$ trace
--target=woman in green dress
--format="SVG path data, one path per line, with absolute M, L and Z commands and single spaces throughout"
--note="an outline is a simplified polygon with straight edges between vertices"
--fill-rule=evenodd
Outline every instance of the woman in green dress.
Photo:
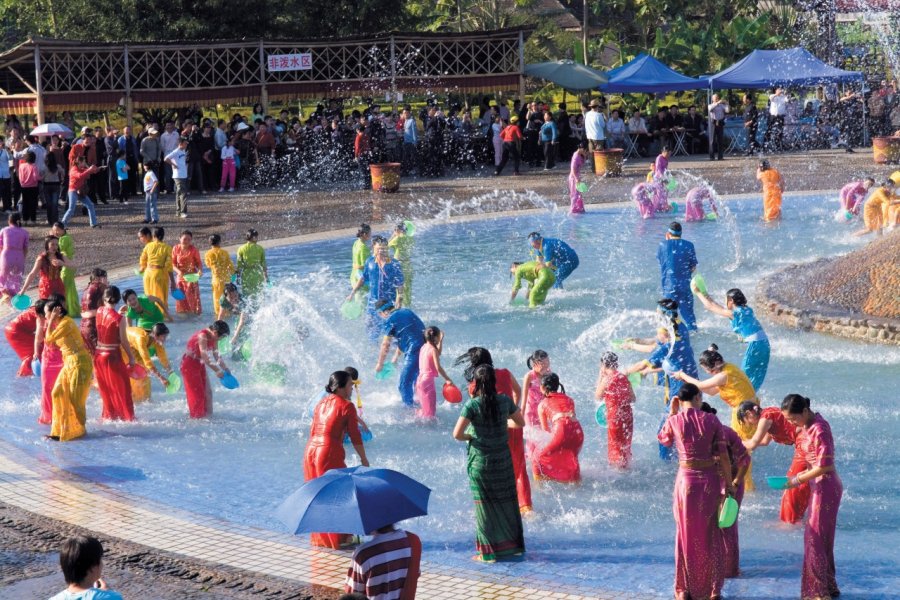
M 65 288 L 66 307 L 67 315 L 71 318 L 76 319 L 80 317 L 80 299 L 75 282 L 76 267 L 74 265 L 74 258 L 75 250 L 73 238 L 68 234 L 64 225 L 60 222 L 55 222 L 51 228 L 51 234 L 58 238 L 59 249 L 65 258 L 68 265 L 62 268 L 61 275 Z
M 367 260 L 371 255 L 371 250 L 368 244 L 371 234 L 371 226 L 363 222 L 359 227 L 356 235 L 357 239 L 354 242 L 352 248 L 352 267 L 350 277 L 351 287 L 355 286 L 356 282 L 362 275 Z M 359 290 L 363 294 L 368 291 L 368 286 L 364 286 Z
M 510 397 L 496 392 L 496 377 L 492 366 L 484 364 L 477 366 L 473 375 L 474 396 L 465 403 L 453 432 L 454 439 L 468 442 L 467 471 L 475 503 L 477 553 L 473 559 L 485 562 L 493 562 L 502 557 L 521 554 L 525 551 L 523 530 L 512 459 L 508 445 L 508 427 L 519 428 L 524 427 L 524 419 L 521 412 Z M 471 433 L 466 432 L 472 425 Z
M 237 273 L 240 283 L 242 296 L 248 301 L 252 301 L 257 294 L 262 291 L 264 285 L 268 279 L 265 251 L 258 243 L 258 232 L 254 229 L 249 229 L 246 235 L 247 242 L 237 250 Z
M 414 241 L 412 236 L 408 232 L 407 227 L 405 222 L 401 222 L 396 227 L 388 243 L 389 248 L 393 250 L 394 254 L 393 258 L 400 263 L 404 279 L 403 287 L 401 291 L 402 301 L 402 306 L 408 309 L 411 305 L 411 298 L 413 275 L 413 268 L 411 260 L 412 249 Z

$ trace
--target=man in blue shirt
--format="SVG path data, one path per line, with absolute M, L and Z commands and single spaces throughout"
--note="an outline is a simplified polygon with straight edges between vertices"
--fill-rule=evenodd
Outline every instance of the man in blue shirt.
M 372 237 L 374 254 L 366 260 L 360 277 L 355 283 L 347 300 L 351 300 L 358 289 L 365 285 L 369 287 L 369 292 L 366 310 L 366 327 L 371 341 L 376 344 L 380 336 L 383 319 L 376 308 L 385 302 L 400 304 L 398 293 L 402 291 L 404 279 L 399 261 L 392 261 L 389 253 L 387 240 L 382 236 Z
M 404 361 L 400 373 L 398 387 L 402 400 L 406 406 L 412 407 L 414 402 L 414 388 L 419 372 L 419 353 L 424 343 L 425 326 L 421 319 L 410 309 L 402 308 L 396 308 L 391 300 L 379 304 L 378 309 L 380 315 L 383 320 L 382 327 L 383 338 L 376 367 L 376 373 L 382 370 L 393 340 L 396 340 L 397 346 L 404 355 Z
M 409 107 L 405 107 L 401 114 L 403 122 L 402 167 L 404 175 L 410 175 L 416 168 L 416 160 L 418 139 L 418 135 L 416 122 Z
M 696 331 L 697 327 L 693 307 L 693 297 L 690 287 L 690 281 L 698 263 L 694 246 L 691 242 L 681 239 L 682 227 L 679 222 L 672 222 L 667 231 L 665 238 L 658 247 L 657 256 L 661 272 L 661 286 L 663 296 L 677 301 L 680 315 L 689 330 Z
M 543 238 L 539 232 L 533 232 L 527 237 L 532 248 L 531 254 L 539 262 L 538 269 L 547 266 L 555 271 L 556 281 L 553 287 L 562 289 L 562 283 L 579 265 L 579 259 L 575 251 L 564 241 L 554 238 Z

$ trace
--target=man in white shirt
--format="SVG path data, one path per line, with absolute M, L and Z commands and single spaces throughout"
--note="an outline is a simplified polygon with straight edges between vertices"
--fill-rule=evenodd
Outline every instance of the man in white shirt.
M 787 107 L 788 99 L 784 92 L 783 88 L 775 88 L 775 93 L 769 96 L 769 108 L 768 113 L 769 119 L 764 138 L 765 149 L 768 151 L 780 150 L 782 147 L 785 116 L 787 112 Z
M 178 147 L 180 135 L 176 129 L 174 122 L 170 121 L 165 124 L 165 130 L 160 137 L 160 141 L 161 153 L 163 157 L 167 156 Z M 173 191 L 174 185 L 172 174 L 172 169 L 168 162 L 164 160 L 163 167 L 163 172 L 160 184 L 160 194 Z
M 709 160 L 715 160 L 716 156 L 716 149 L 718 152 L 718 160 L 723 160 L 724 148 L 724 131 L 726 114 L 730 111 L 729 105 L 716 94 L 713 94 L 712 101 L 708 106 L 708 121 L 709 143 Z
M 583 114 L 585 131 L 585 135 L 588 141 L 590 151 L 599 150 L 604 150 L 606 146 L 605 141 L 606 120 L 602 112 L 600 102 L 596 99 L 592 99 L 586 110 L 583 106 Z
M 165 163 L 170 167 L 174 181 L 176 200 L 176 216 L 183 218 L 187 218 L 188 169 L 186 161 L 188 138 L 180 136 L 178 145 L 175 150 L 165 156 Z

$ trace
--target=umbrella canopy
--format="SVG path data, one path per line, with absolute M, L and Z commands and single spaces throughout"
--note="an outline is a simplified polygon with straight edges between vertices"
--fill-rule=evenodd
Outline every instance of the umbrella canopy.
M 607 73 L 608 83 L 599 87 L 604 91 L 623 93 L 654 93 L 706 88 L 708 84 L 706 81 L 689 77 L 677 72 L 655 58 L 642 53 L 631 61 Z
M 607 82 L 607 76 L 602 72 L 581 64 L 563 60 L 559 61 L 530 64 L 525 66 L 525 74 L 531 77 L 541 78 L 552 82 L 567 90 L 578 91 L 585 91 L 594 89 Z
M 410 518 L 427 514 L 428 501 L 431 489 L 397 471 L 359 466 L 355 467 L 329 470 L 323 475 L 307 482 L 283 502 L 274 514 L 295 533 L 334 532 L 367 535 L 379 528 Z
M 828 65 L 803 48 L 797 47 L 784 50 L 755 50 L 733 65 L 716 74 L 708 77 L 709 86 L 713 89 L 764 88 L 784 85 L 807 86 L 820 85 L 826 83 L 839 83 L 863 79 L 863 73 L 854 71 L 847 71 Z
M 31 135 L 40 136 L 44 136 L 59 135 L 68 138 L 74 137 L 73 131 L 64 125 L 56 123 L 45 123 L 47 124 L 40 125 L 31 131 Z

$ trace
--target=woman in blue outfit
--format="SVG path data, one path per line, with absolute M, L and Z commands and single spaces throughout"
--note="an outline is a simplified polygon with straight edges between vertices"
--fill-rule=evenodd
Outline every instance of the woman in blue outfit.
M 400 372 L 398 387 L 402 400 L 406 406 L 412 407 L 414 402 L 414 392 L 415 384 L 419 374 L 419 353 L 425 341 L 425 327 L 423 322 L 412 310 L 404 308 L 395 308 L 393 301 L 385 301 L 377 306 L 378 315 L 382 320 L 382 328 L 381 332 L 384 336 L 376 366 L 376 372 L 381 371 L 389 353 L 393 340 L 404 355 L 404 361 Z
M 747 299 L 740 289 L 734 287 L 726 292 L 726 303 L 724 307 L 716 302 L 706 293 L 700 293 L 692 284 L 692 289 L 706 309 L 713 313 L 729 319 L 733 330 L 740 337 L 741 341 L 748 344 L 740 369 L 747 375 L 756 391 L 760 389 L 766 377 L 770 354 L 770 343 L 761 325 L 755 316 L 753 310 L 747 304 Z
M 529 233 L 528 239 L 532 249 L 531 254 L 539 264 L 539 268 L 546 266 L 552 269 L 556 276 L 556 281 L 553 287 L 561 289 L 563 281 L 579 266 L 579 259 L 576 252 L 564 241 L 554 238 L 545 238 L 538 232 Z
M 661 371 L 662 375 L 658 381 L 665 391 L 665 403 L 666 411 L 662 419 L 660 428 L 668 416 L 668 409 L 671 399 L 679 394 L 683 382 L 673 377 L 676 372 L 683 371 L 694 377 L 699 377 L 698 368 L 690 342 L 689 330 L 679 317 L 678 302 L 672 299 L 664 298 L 658 302 L 658 312 L 666 319 L 665 327 L 660 327 L 657 337 L 644 339 L 627 339 L 623 344 L 623 348 L 649 353 L 649 357 L 629 368 L 626 373 Z M 672 460 L 672 449 L 661 444 L 659 448 L 660 456 L 663 460 Z
M 374 255 L 367 259 L 360 277 L 356 281 L 346 301 L 351 301 L 357 291 L 365 285 L 369 288 L 366 310 L 366 328 L 370 339 L 373 343 L 377 343 L 382 334 L 383 317 L 379 313 L 377 307 L 384 303 L 389 302 L 399 307 L 404 281 L 402 270 L 399 262 L 391 260 L 387 240 L 382 236 L 376 236 L 372 238 Z

